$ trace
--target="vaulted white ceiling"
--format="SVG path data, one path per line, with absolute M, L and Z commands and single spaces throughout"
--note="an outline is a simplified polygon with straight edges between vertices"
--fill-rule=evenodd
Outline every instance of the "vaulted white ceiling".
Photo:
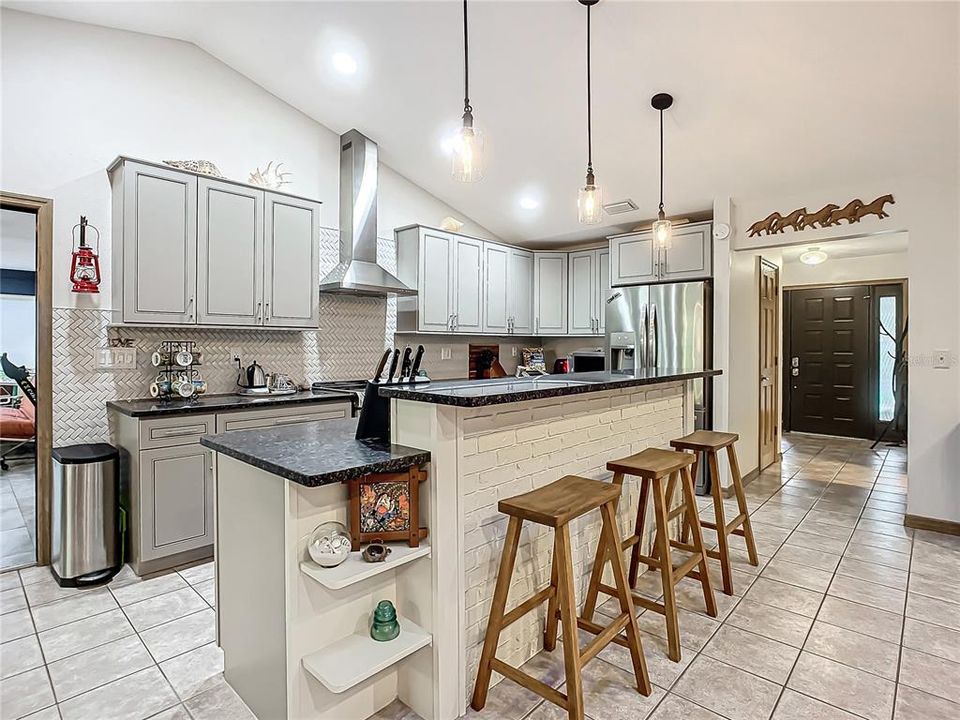
M 938 160 L 938 147 L 957 112 L 957 8 L 951 3 L 818 3 L 634 2 L 605 0 L 594 8 L 594 162 L 606 201 L 634 198 L 640 209 L 607 222 L 631 225 L 655 215 L 657 199 L 657 115 L 648 102 L 654 93 L 667 90 L 677 98 L 666 119 L 666 205 L 672 215 L 709 211 L 716 195 L 775 197 L 873 177 L 909 175 Z M 584 8 L 574 0 L 471 2 L 471 97 L 477 122 L 486 132 L 491 156 L 485 180 L 472 186 L 452 181 L 440 141 L 456 127 L 462 108 L 461 4 L 455 0 L 396 2 L 104 2 L 3 3 L 19 9 L 191 41 L 337 133 L 355 127 L 379 142 L 384 162 L 503 238 L 528 243 L 601 237 L 609 230 L 578 226 L 574 199 L 585 170 Z M 338 50 L 357 58 L 359 71 L 350 79 L 334 73 L 329 59 Z M 517 202 L 523 192 L 542 202 L 536 211 L 522 211 Z

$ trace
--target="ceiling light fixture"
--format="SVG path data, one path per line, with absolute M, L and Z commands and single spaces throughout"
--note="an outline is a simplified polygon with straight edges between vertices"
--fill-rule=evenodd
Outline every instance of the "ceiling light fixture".
M 673 103 L 673 97 L 666 93 L 657 93 L 651 100 L 652 107 L 659 111 L 660 141 L 660 170 L 659 181 L 660 193 L 658 219 L 653 224 L 653 234 L 656 247 L 664 249 L 670 249 L 672 242 L 672 223 L 666 219 L 663 200 L 664 152 L 663 111 L 670 108 Z
M 452 159 L 452 174 L 454 179 L 464 182 L 475 182 L 482 179 L 484 168 L 484 137 L 474 126 L 474 120 L 469 97 L 468 33 L 467 0 L 463 1 L 464 61 L 464 110 L 462 118 L 462 126 L 454 144 Z
M 587 129 L 588 159 L 585 185 L 578 191 L 578 219 L 581 224 L 596 224 L 602 222 L 602 193 L 600 188 L 596 183 L 592 161 L 592 107 L 591 84 L 591 7 L 600 0 L 577 0 L 587 8 L 586 32 L 587 36 L 586 49 L 587 84 Z
M 537 199 L 529 196 L 525 196 L 520 198 L 519 203 L 520 207 L 525 210 L 534 210 L 538 208 L 540 204 Z
M 810 265 L 817 265 L 822 263 L 828 259 L 828 254 L 816 247 L 811 247 L 800 255 L 800 261 L 805 264 Z
M 344 52 L 337 52 L 332 55 L 331 60 L 333 66 L 336 71 L 343 75 L 353 75 L 357 72 L 358 66 L 357 61 L 351 56 Z

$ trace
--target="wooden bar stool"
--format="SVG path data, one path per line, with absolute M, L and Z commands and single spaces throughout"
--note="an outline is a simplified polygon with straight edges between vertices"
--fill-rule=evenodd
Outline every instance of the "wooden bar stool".
M 650 448 L 641 452 L 607 464 L 607 469 L 614 471 L 613 484 L 622 486 L 624 475 L 639 476 L 642 480 L 641 491 L 634 534 L 619 543 L 602 544 L 598 549 L 583 610 L 583 617 L 590 622 L 596 609 L 598 593 L 615 594 L 615 588 L 602 583 L 603 568 L 608 557 L 622 563 L 622 551 L 632 547 L 630 585 L 635 587 L 637 570 L 641 561 L 650 568 L 660 570 L 663 590 L 663 604 L 633 593 L 634 603 L 665 616 L 669 658 L 675 662 L 680 660 L 679 626 L 674 586 L 687 575 L 700 580 L 707 612 L 713 618 L 718 614 L 708 572 L 707 559 L 697 514 L 697 509 L 690 469 L 695 459 L 687 453 Z M 652 484 L 656 530 L 651 557 L 640 554 L 646 504 Z M 689 524 L 693 531 L 693 544 L 669 538 L 669 521 L 684 513 L 695 520 Z M 681 481 L 683 501 L 673 510 L 670 506 L 677 480 Z M 690 557 L 674 568 L 671 547 L 690 553 Z M 619 547 L 621 552 L 609 552 L 610 547 Z M 665 476 L 668 480 L 666 489 L 662 481 Z
M 707 555 L 720 561 L 724 594 L 733 595 L 732 573 L 729 552 L 728 536 L 732 534 L 744 537 L 750 565 L 758 566 L 758 560 L 756 546 L 744 493 L 736 451 L 734 444 L 739 438 L 738 434 L 700 430 L 670 442 L 672 447 L 682 450 L 691 450 L 695 459 L 692 474 L 696 475 L 701 451 L 706 454 L 711 481 L 711 492 L 713 499 L 715 522 L 701 520 L 700 524 L 716 531 L 718 539 L 718 550 L 707 550 Z M 728 523 L 725 516 L 717 454 L 723 447 L 727 449 L 733 487 L 738 507 L 738 515 Z M 685 525 L 683 535 L 685 540 L 690 525 Z
M 649 695 L 651 690 L 631 596 L 622 559 L 614 561 L 613 570 L 621 612 L 606 628 L 593 624 L 583 628 L 597 635 L 581 653 L 578 642 L 578 622 L 575 598 L 575 585 L 568 522 L 599 507 L 602 517 L 601 541 L 618 542 L 615 508 L 622 488 L 609 483 L 573 476 L 567 476 L 531 492 L 499 501 L 498 510 L 509 516 L 509 520 L 471 706 L 479 712 L 485 706 L 492 670 L 566 709 L 570 720 L 582 720 L 584 716 L 581 668 L 612 641 L 629 648 L 639 693 Z M 544 645 L 548 651 L 556 647 L 558 619 L 563 629 L 563 649 L 567 690 L 566 695 L 494 656 L 502 629 L 546 602 L 548 606 Z M 555 528 L 554 552 L 550 585 L 505 614 L 505 608 L 519 543 L 521 525 L 524 520 Z M 618 634 L 626 628 L 626 639 Z

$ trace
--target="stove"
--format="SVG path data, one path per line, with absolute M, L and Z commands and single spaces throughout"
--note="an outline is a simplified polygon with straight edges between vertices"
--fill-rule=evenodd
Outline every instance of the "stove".
M 363 400 L 367 380 L 343 380 L 341 381 L 318 381 L 312 383 L 311 388 L 312 392 L 332 392 L 341 393 L 355 399 L 355 407 L 358 411 L 362 406 Z

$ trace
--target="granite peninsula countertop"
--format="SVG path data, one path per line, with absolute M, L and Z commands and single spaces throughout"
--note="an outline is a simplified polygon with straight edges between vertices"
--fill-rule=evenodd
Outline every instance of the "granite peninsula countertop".
M 328 420 L 276 427 L 234 431 L 201 437 L 200 443 L 206 447 L 302 485 L 312 487 L 346 481 L 374 473 L 401 472 L 411 467 L 430 462 L 430 452 L 376 440 L 357 440 L 355 436 L 357 419 L 339 420 Z M 226 488 L 230 480 L 222 479 L 222 487 Z
M 288 395 L 244 396 L 232 394 L 217 394 L 201 396 L 194 401 L 172 399 L 162 402 L 152 398 L 107 401 L 106 405 L 110 409 L 131 417 L 155 417 L 207 412 L 224 412 L 236 410 L 249 410 L 267 407 L 345 401 L 356 404 L 356 396 L 352 393 L 330 391 L 312 392 L 308 390 Z
M 612 372 L 605 371 L 549 375 L 532 378 L 503 378 L 499 379 L 444 382 L 433 382 L 415 386 L 381 387 L 379 393 L 384 397 L 464 407 L 476 407 L 564 396 L 717 376 L 721 374 L 721 370 L 697 370 L 693 371 L 660 369 L 634 371 Z

